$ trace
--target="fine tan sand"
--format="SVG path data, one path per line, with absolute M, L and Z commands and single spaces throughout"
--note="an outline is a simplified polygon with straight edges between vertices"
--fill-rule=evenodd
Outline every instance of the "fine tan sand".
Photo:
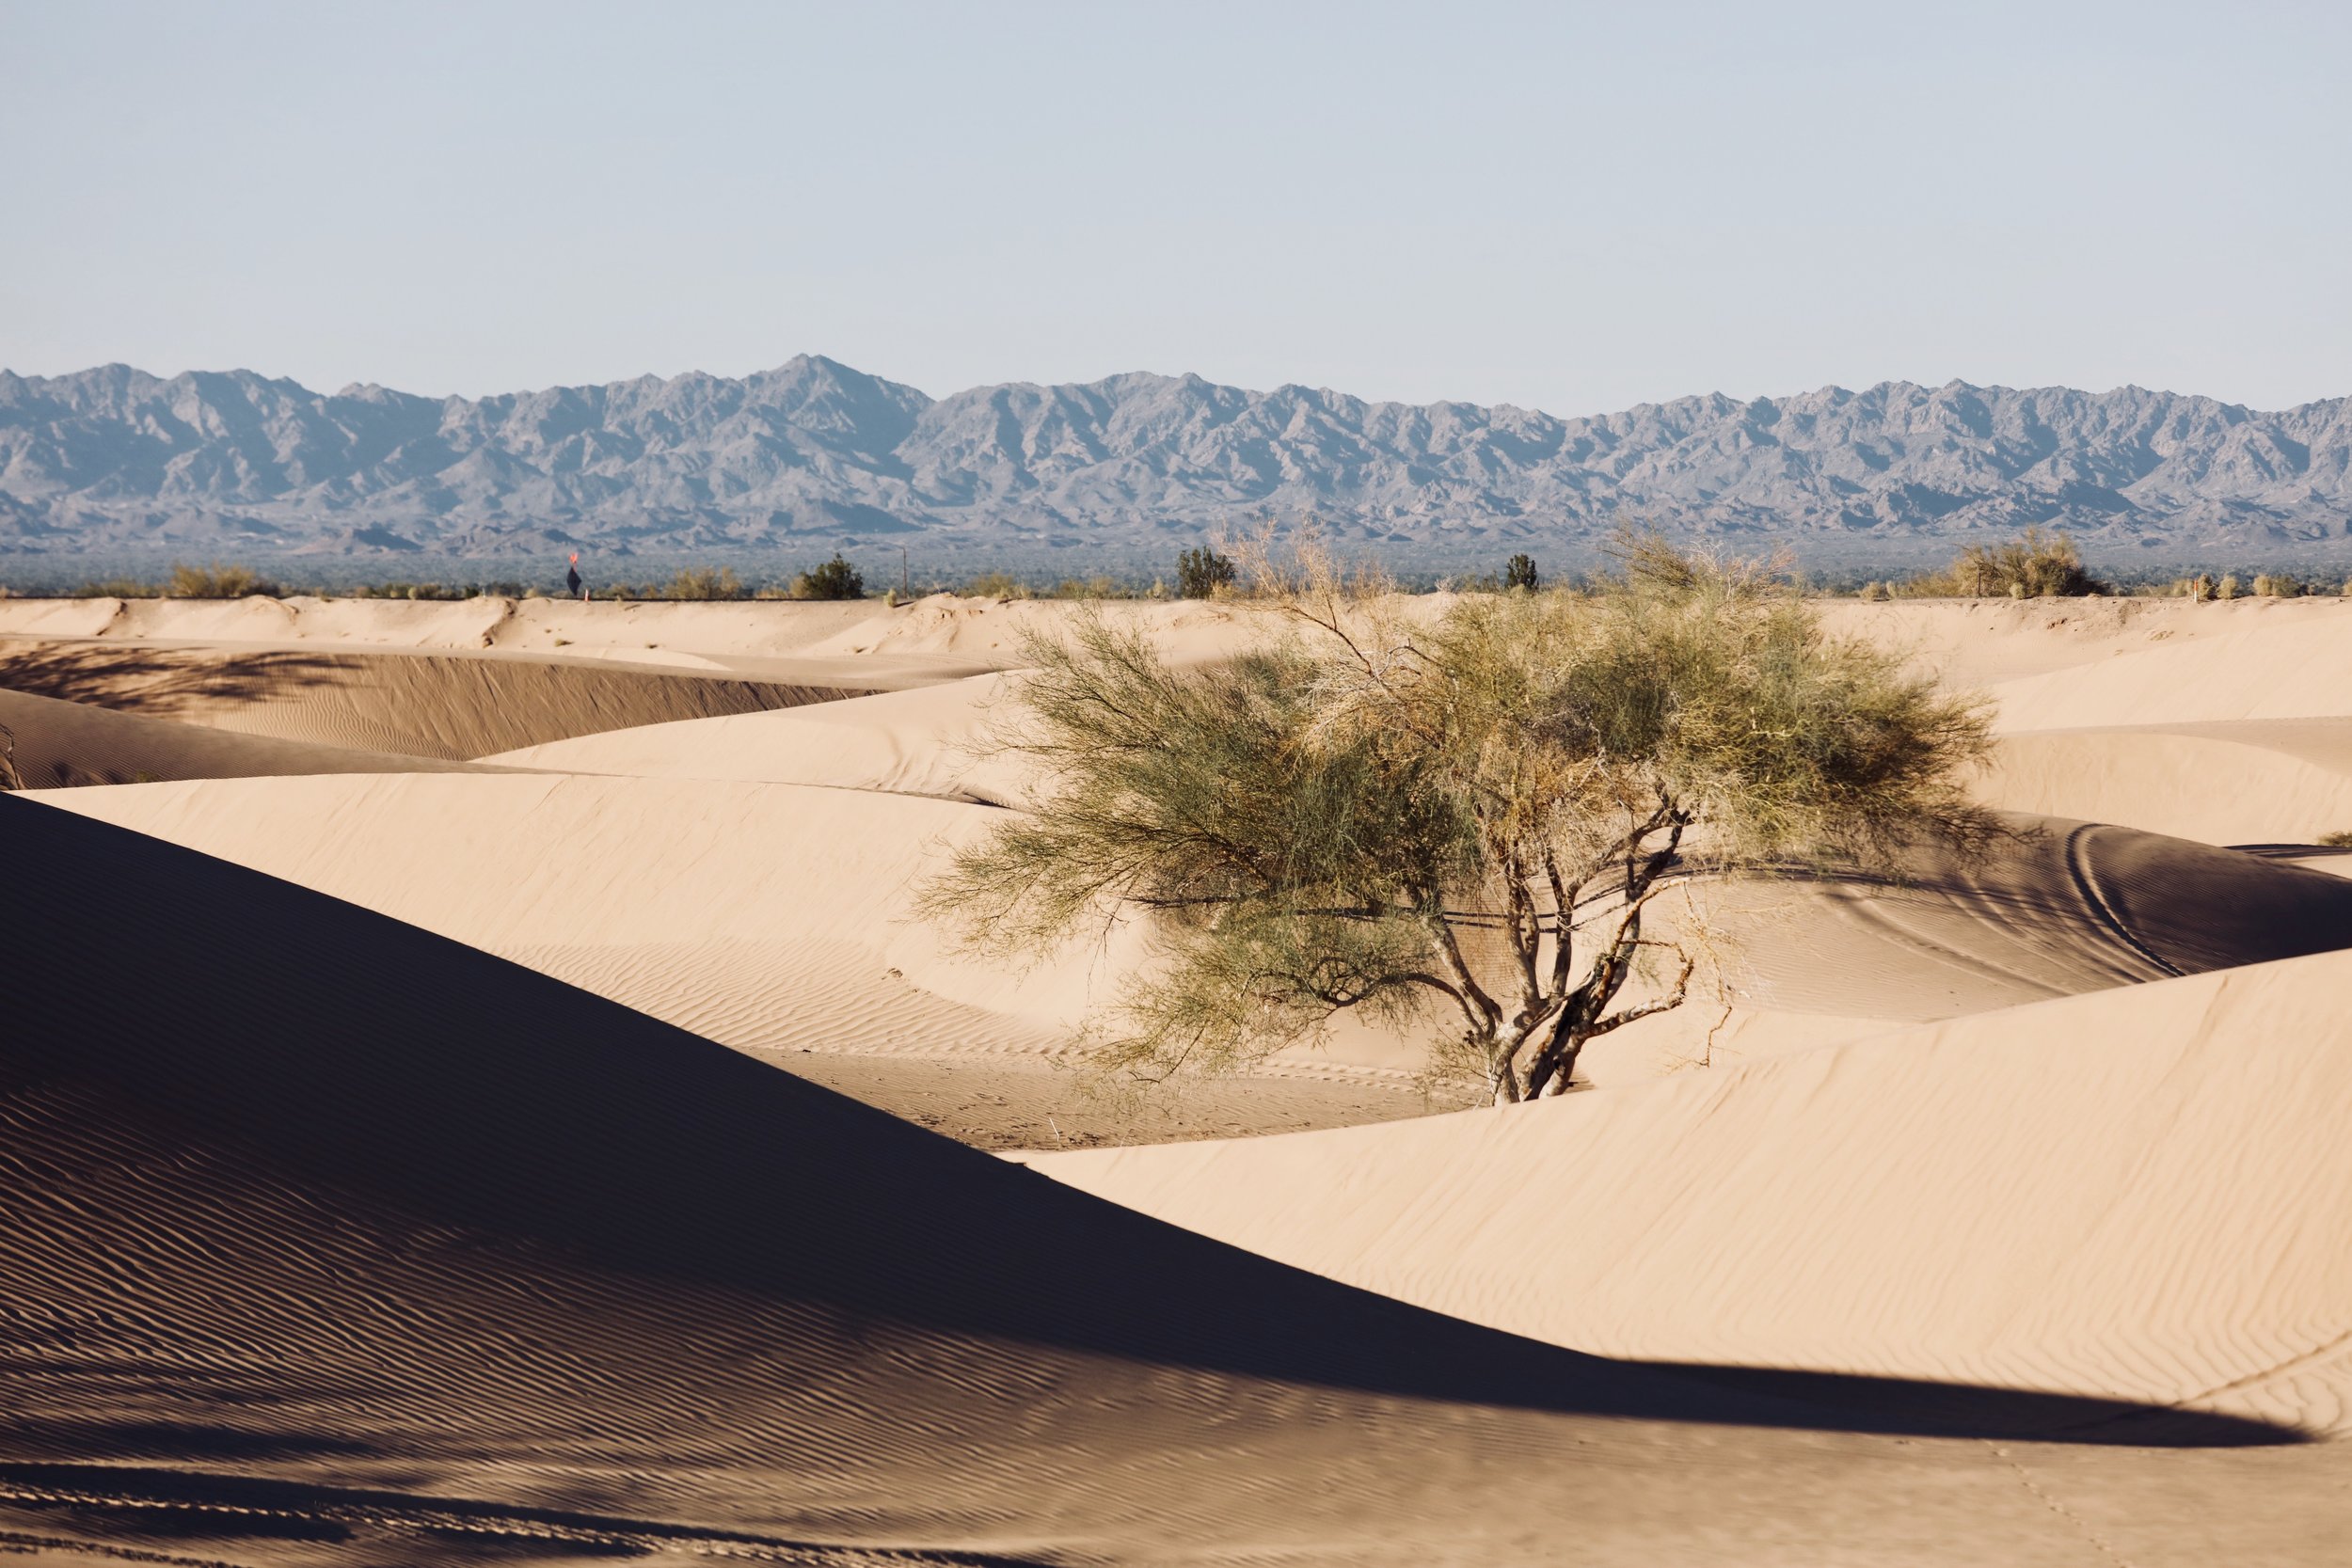
M 23 800 L 0 800 L 0 854 L 44 899 L 0 904 L 0 941 L 23 968 L 0 1059 L 11 1203 L 0 1211 L 0 1280 L 15 1307 L 0 1342 L 0 1540 L 45 1559 L 266 1564 L 570 1562 L 596 1556 L 831 1563 L 1595 1563 L 2083 1562 L 2328 1561 L 2342 1541 L 2342 1452 L 2264 1421 L 1919 1381 L 1646 1365 L 1539 1345 L 1296 1271 L 1047 1181 L 489 956 L 207 858 Z M 72 978 L 81 933 L 100 921 L 139 962 L 135 983 L 90 989 Z
M 1979 791 L 2016 809 L 2130 824 L 2166 834 L 2232 845 L 2311 842 L 2322 834 L 2352 830 L 2352 715 L 2304 719 L 2236 720 L 2074 730 L 2023 731 L 2006 735 Z M 2340 704 L 2352 710 L 2352 691 Z
M 436 653 L 356 651 L 311 645 L 0 641 L 0 686 L 16 691 L 282 740 L 446 760 L 463 760 L 601 730 L 718 714 L 765 710 L 837 698 L 856 689 L 618 665 L 614 662 L 478 652 Z
M 153 718 L 0 688 L 0 723 L 14 736 L 13 765 L 26 788 L 42 788 L 212 778 L 296 776 L 324 772 L 479 771 L 483 765 L 347 749 L 221 730 L 204 725 Z
M 1026 774 L 982 745 L 1018 714 L 1020 644 L 1073 606 L 939 597 L 912 605 L 0 601 L 0 709 L 34 791 L 0 802 L 0 1549 L 42 1563 L 167 1560 L 211 1568 L 588 1560 L 1106 1564 L 2334 1564 L 2352 1560 L 2352 860 L 2314 842 L 2352 824 L 2352 606 L 2337 600 L 1833 603 L 1825 617 L 1995 703 L 2002 746 L 1975 786 L 2012 830 L 1972 860 L 1919 851 L 1885 876 L 1687 881 L 1656 907 L 1659 927 L 1708 944 L 1703 996 L 1589 1049 L 1571 1096 L 1495 1112 L 1417 1084 L 1422 1037 L 1347 1025 L 1262 1072 L 1145 1098 L 1104 1092 L 1069 1054 L 1070 1026 L 1145 958 L 1133 927 L 1025 969 L 957 956 L 908 911 L 911 886 L 952 847 L 1035 800 Z M 1224 657 L 1269 630 L 1246 605 L 1109 606 L 1181 660 Z
M 2352 953 L 2333 953 L 2003 1010 L 1757 1064 L 1546 1101 L 1521 1114 L 1486 1111 L 1288 1137 L 1042 1156 L 1034 1164 L 1063 1180 L 1260 1253 L 1475 1322 L 1591 1352 L 2060 1389 L 2341 1431 L 2352 1424 L 2352 1061 L 2339 1023 Z
M 1022 973 L 957 958 L 908 909 L 913 886 L 952 844 L 989 828 L 993 808 L 883 790 L 680 779 L 543 774 L 469 777 L 414 775 L 221 781 L 40 794 L 40 799 L 284 878 L 520 962 L 723 1043 L 789 1067 L 801 1053 L 1048 1060 L 1088 1008 L 1113 994 L 1141 953 L 1133 928 Z M 1583 1064 L 1589 1081 L 1607 1085 L 1832 1043 L 1907 1022 L 1939 1019 L 2142 981 L 2352 945 L 2352 883 L 2312 870 L 2111 827 L 2024 819 L 1975 864 L 1915 863 L 1895 883 L 1850 880 L 1693 890 L 1722 956 L 1727 992 L 1603 1038 Z M 1422 1109 L 1414 1083 L 1424 1037 L 1357 1027 L 1278 1060 L 1274 1072 L 1344 1087 L 1355 1103 Z M 1017 1101 L 1027 1125 L 1052 1132 L 1085 1091 L 1069 1074 L 1024 1077 L 1011 1089 L 1052 1094 L 1053 1103 Z M 824 707 L 709 722 L 780 730 Z M 827 705 L 848 712 L 920 692 Z

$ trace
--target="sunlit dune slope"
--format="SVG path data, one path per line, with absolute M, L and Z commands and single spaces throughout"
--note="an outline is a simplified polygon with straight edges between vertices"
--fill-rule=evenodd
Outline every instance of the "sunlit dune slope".
M 686 780 L 518 776 L 495 779 L 326 778 L 59 793 L 56 803 L 257 867 L 504 955 L 725 1042 L 755 1051 L 1042 1051 L 1123 973 L 1140 935 L 1130 927 L 1109 950 L 1078 943 L 1061 961 L 1024 974 L 948 957 L 935 929 L 909 917 L 910 890 L 944 847 L 989 827 L 988 808 L 864 792 Z M 2027 832 L 1981 865 L 1952 867 L 1896 888 L 1836 883 L 1735 887 L 1716 895 L 1733 941 L 1734 996 L 1745 1006 L 1831 1017 L 1930 1018 L 2352 942 L 2352 887 L 2336 879 L 2187 844 L 2059 824 Z M 1363 1067 L 1411 1068 L 1415 1043 L 1356 1038 L 1338 1054 Z M 1702 1022 L 1695 1003 L 1676 1029 Z
M 2352 716 L 2280 720 L 2246 720 L 2078 730 L 2032 730 L 2005 735 L 1977 788 L 1982 799 L 2017 809 L 2115 822 L 2217 844 L 2311 843 L 2323 833 L 2352 829 Z M 2352 709 L 2352 689 L 2346 689 L 2341 705 Z
M 2150 1452 L 2119 1442 L 2261 1443 L 2276 1429 L 2098 1404 L 1899 1384 L 1665 1370 L 1551 1351 L 1320 1280 L 1111 1207 L 500 960 L 235 867 L 23 800 L 0 799 L 0 856 L 41 898 L 0 901 L 0 943 L 17 971 L 0 1050 L 0 1157 L 12 1200 L 0 1208 L 0 1544 L 242 1564 L 561 1563 L 622 1553 L 649 1562 L 1382 1563 L 1559 1561 L 1564 1530 L 1588 1562 L 1713 1563 L 1730 1539 L 1749 1564 L 1947 1562 L 1957 1539 L 2011 1564 L 2077 1561 L 2086 1520 L 2137 1562 L 2191 1564 L 2254 1532 L 2272 1560 L 2322 1561 L 2335 1536 L 2335 1450 L 2317 1446 Z M 87 932 L 100 928 L 137 962 L 87 984 Z
M 664 778 L 414 775 L 211 782 L 54 793 L 54 803 L 272 873 L 500 954 L 735 1047 L 777 1056 L 806 1050 L 920 1054 L 1055 1052 L 1089 1004 L 1108 998 L 1140 955 L 1142 931 L 1129 925 L 1106 946 L 1081 940 L 1057 959 L 1026 971 L 951 956 L 936 928 L 910 915 L 911 890 L 946 847 L 988 830 L 998 814 L 985 806 L 856 790 Z M 1892 1022 L 1923 1020 L 2352 944 L 2352 882 L 2227 851 L 2110 828 L 2031 822 L 1977 862 L 1921 862 L 1903 882 L 1736 883 L 1694 890 L 1722 940 L 1737 1018 L 1716 1040 L 1718 1061 L 1820 1044 Z M 1721 1010 L 1697 998 L 1682 1009 L 1599 1041 L 1587 1063 L 1595 1082 L 1648 1077 L 1699 1053 Z M 1405 1074 L 1420 1067 L 1425 1031 L 1391 1035 L 1353 1029 L 1289 1066 Z
M 982 676 L 907 690 L 890 691 L 766 713 L 727 716 L 612 731 L 501 753 L 494 760 L 508 766 L 594 773 L 807 784 L 1015 803 L 1026 800 L 1023 771 L 1009 758 L 992 753 L 993 742 L 1017 722 L 1017 689 L 1004 676 Z
M 430 789 L 428 775 L 257 781 L 56 792 L 42 799 L 296 881 L 524 963 L 727 1044 L 754 1052 L 1046 1053 L 1080 1010 L 1102 959 L 1090 950 L 1027 974 L 948 958 L 934 930 L 907 917 L 909 888 L 940 845 L 986 828 L 990 808 L 905 796 L 774 784 L 516 774 L 440 779 L 485 788 Z
M 2004 832 L 1975 849 L 1924 844 L 1876 875 L 1726 879 L 1685 884 L 1656 903 L 1649 935 L 1679 941 L 1707 965 L 1684 1006 L 1596 1039 L 1580 1064 L 1581 1078 L 1603 1085 L 1641 1081 L 1703 1062 L 1720 1065 L 1835 1043 L 1895 1027 L 2157 979 L 2352 946 L 2352 883 L 2322 873 L 2201 844 L 2106 825 L 2009 815 Z M 1656 996 L 1669 977 L 1661 967 L 1627 992 L 1629 1003 Z M 1491 979 L 1508 988 L 1497 955 Z
M 235 733 L 203 725 L 159 719 L 0 689 L 0 721 L 15 738 L 14 765 L 27 788 L 193 779 L 368 772 L 477 770 L 482 765 L 339 748 L 310 742 Z
M 758 711 L 839 698 L 847 689 L 614 665 L 611 662 L 491 653 L 351 652 L 288 645 L 167 645 L 141 642 L 0 642 L 0 688 L 272 738 L 459 761 L 596 731 L 717 714 Z
M 1597 1352 L 1968 1380 L 2245 1413 L 2333 1430 L 2352 1421 L 2352 1103 L 2351 952 L 2070 997 L 1715 1072 L 1548 1101 L 1529 1108 L 1265 1139 L 1040 1158 L 1057 1179 L 1301 1266 L 1518 1333 Z
M 2257 720 L 2296 720 L 2344 716 L 2352 685 L 2352 606 L 2318 603 L 2319 614 L 2255 615 L 2221 634 L 2165 641 L 2128 654 L 1996 684 L 1989 689 L 1998 704 L 2000 727 L 2006 732 Z

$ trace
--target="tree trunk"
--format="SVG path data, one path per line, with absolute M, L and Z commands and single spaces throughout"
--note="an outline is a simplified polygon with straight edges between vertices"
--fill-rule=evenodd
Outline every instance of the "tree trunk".
M 1565 1093 L 1570 1086 L 1576 1064 L 1582 1048 L 1582 1040 L 1579 1039 L 1568 1044 L 1559 1056 L 1554 1073 L 1542 1091 L 1547 1096 L 1555 1097 Z

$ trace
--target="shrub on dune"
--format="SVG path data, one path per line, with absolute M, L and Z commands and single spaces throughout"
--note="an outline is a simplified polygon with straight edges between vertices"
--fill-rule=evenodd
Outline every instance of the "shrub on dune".
M 2073 543 L 2064 536 L 2032 527 L 2017 537 L 1991 546 L 1970 545 L 1942 572 L 1923 575 L 1903 582 L 1898 591 L 1906 596 L 2009 597 L 2079 596 L 2102 593 L 2102 585 L 2089 576 Z
M 793 586 L 793 596 L 800 599 L 834 600 L 857 599 L 865 596 L 865 587 L 861 572 L 837 552 L 831 560 L 796 578 Z
M 732 567 L 711 568 L 705 567 L 680 570 L 660 593 L 660 597 L 681 601 L 731 601 L 746 597 L 745 587 Z
M 1179 551 L 1177 596 L 1188 599 L 1205 599 L 1214 597 L 1235 583 L 1237 573 L 1235 562 L 1208 545 Z
M 187 599 L 218 599 L 240 598 L 258 594 L 276 595 L 278 589 L 251 569 L 241 565 L 197 567 L 175 564 L 164 592 L 166 596 Z
M 1120 1004 L 1089 1026 L 1096 1060 L 1141 1078 L 1242 1066 L 1317 1034 L 1345 1009 L 1432 1028 L 1437 1063 L 1472 1070 L 1497 1102 L 1564 1091 L 1587 1041 L 1685 999 L 1694 956 L 1645 926 L 1648 904 L 1681 871 L 1874 852 L 1922 830 L 1971 836 L 1990 830 L 1956 780 L 1989 747 L 1986 717 L 1868 645 L 1824 635 L 1812 611 L 1772 572 L 1682 555 L 1654 538 L 1626 539 L 1617 571 L 1587 593 L 1465 596 L 1429 626 L 1372 582 L 1347 579 L 1316 553 L 1270 594 L 1286 626 L 1269 646 L 1218 665 L 1171 666 L 1138 631 L 1082 614 L 1066 641 L 1031 634 L 1025 701 L 1035 728 L 1004 743 L 1041 769 L 1038 804 L 961 852 L 922 892 L 919 906 L 981 952 L 1041 954 L 1085 927 L 1148 911 L 1156 956 Z M 1651 1001 L 1621 1006 L 1619 993 L 1646 959 L 1664 982 Z

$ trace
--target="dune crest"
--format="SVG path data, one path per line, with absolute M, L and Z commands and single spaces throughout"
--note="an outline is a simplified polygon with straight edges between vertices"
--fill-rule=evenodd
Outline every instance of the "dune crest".
M 1866 1548 L 1878 1562 L 1934 1562 L 1958 1530 L 2013 1562 L 2062 1562 L 2081 1541 L 2046 1497 L 2102 1512 L 2160 1473 L 2229 1487 L 2249 1473 L 2327 1476 L 2335 1454 L 2263 1425 L 1924 1386 L 1644 1367 L 1556 1352 L 1346 1289 L 1101 1203 L 493 958 L 249 872 L 25 801 L 0 800 L 0 852 L 55 895 L 46 911 L 0 904 L 0 942 L 26 967 L 0 1056 L 1 1153 L 21 1200 L 0 1212 L 0 1280 L 40 1309 L 0 1335 L 0 1541 L 42 1550 L 152 1552 L 259 1564 L 409 1560 L 557 1562 L 620 1546 L 661 1562 L 718 1555 L 808 1561 L 1427 1562 L 1468 1547 L 1488 1563 L 1556 1561 L 1563 1528 L 1602 1560 L 1708 1562 L 1724 1531 L 1789 1544 L 1748 1560 L 1793 1563 Z M 2120 1535 L 2140 1561 L 2181 1562 L 2228 1538 L 2229 1519 L 2163 1506 Z M 91 993 L 71 979 L 73 932 L 103 912 L 147 960 L 126 983 Z M 2291 1507 L 2264 1527 L 2313 1561 L 2335 1528 L 2328 1510 Z M 196 914 L 237 908 L 235 930 Z

